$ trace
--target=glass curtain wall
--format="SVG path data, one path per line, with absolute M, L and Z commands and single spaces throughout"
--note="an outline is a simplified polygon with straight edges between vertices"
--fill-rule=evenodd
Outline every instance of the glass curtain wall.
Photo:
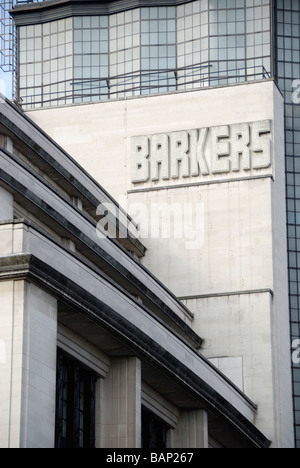
M 100 98 L 108 96 L 108 85 L 107 78 L 109 75 L 109 68 L 108 57 L 109 51 L 108 38 L 109 24 L 108 17 L 104 16 L 100 17 L 99 16 L 91 17 L 77 17 L 73 19 L 73 59 L 74 63 L 73 74 L 73 81 L 69 82 L 69 86 L 73 92 L 73 97 L 74 103 L 88 101 L 94 97 Z M 65 93 L 62 92 L 62 98 Z
M 139 9 L 136 9 L 109 16 L 109 47 L 108 51 L 109 57 L 109 69 L 107 74 L 109 87 L 107 97 L 112 96 L 118 97 L 131 96 L 139 94 L 140 85 L 141 51 L 141 13 Z
M 299 348 L 300 330 L 300 211 L 300 94 L 300 11 L 299 0 L 277 0 L 276 6 L 277 68 L 277 77 L 279 86 L 284 95 L 285 101 L 286 162 L 287 198 L 288 238 L 290 307 L 292 349 Z M 300 365 L 297 358 L 293 363 L 293 382 L 294 404 L 295 436 L 297 448 L 300 448 Z
M 25 108 L 98 101 L 102 99 L 117 98 L 233 83 L 266 78 L 271 71 L 271 17 L 269 0 L 198 0 L 178 6 L 139 8 L 105 16 L 88 16 L 71 18 L 18 28 L 19 48 L 18 65 L 19 87 L 19 98 Z

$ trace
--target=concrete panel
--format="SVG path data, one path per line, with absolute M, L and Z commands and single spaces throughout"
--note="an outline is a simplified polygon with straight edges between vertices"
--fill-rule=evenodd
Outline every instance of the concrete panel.
M 273 288 L 273 272 L 271 190 L 272 180 L 269 178 L 263 179 L 173 189 L 160 192 L 147 192 L 129 195 L 129 212 L 137 214 L 135 219 L 141 224 L 141 234 L 148 253 L 142 262 L 165 284 L 179 297 L 198 294 L 215 294 L 226 291 L 238 291 L 248 289 Z
M 122 196 L 127 196 L 127 190 L 137 188 L 131 181 L 131 137 L 184 131 L 189 130 L 268 120 L 273 120 L 274 83 L 270 82 L 254 83 L 228 87 L 162 95 L 156 96 L 106 102 L 76 106 L 37 110 L 26 113 L 64 148 L 118 200 Z M 126 197 L 122 204 L 126 206 Z M 174 184 L 174 180 L 166 183 Z
M 280 392 L 281 409 L 277 404 L 278 395 L 274 390 L 278 384 L 276 377 L 278 371 L 282 379 L 288 365 L 282 369 L 279 364 L 275 372 L 274 354 L 273 319 L 273 299 L 270 292 L 215 297 L 210 297 L 185 301 L 186 305 L 195 313 L 195 326 L 207 337 L 202 353 L 213 362 L 221 357 L 227 359 L 234 358 L 234 360 L 242 358 L 242 371 L 244 392 L 251 400 L 257 403 L 258 407 L 256 418 L 256 425 L 262 432 L 267 434 L 273 442 L 273 447 L 289 447 L 293 446 L 291 426 L 290 395 L 290 381 L 286 380 Z M 285 431 L 278 431 L 279 427 L 287 427 Z

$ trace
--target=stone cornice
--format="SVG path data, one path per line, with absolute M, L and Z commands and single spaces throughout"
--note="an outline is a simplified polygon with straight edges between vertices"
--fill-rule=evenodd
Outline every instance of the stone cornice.
M 0 131 L 18 139 L 20 143 L 26 147 L 26 153 L 30 153 L 34 163 L 44 169 L 47 174 L 53 173 L 56 178 L 59 177 L 64 188 L 78 196 L 90 206 L 90 210 L 96 212 L 97 208 L 101 207 L 102 203 L 109 203 L 117 209 L 120 209 L 115 200 L 94 180 L 90 180 L 90 185 L 98 192 L 96 197 L 87 187 L 86 179 L 91 179 L 91 178 L 78 163 L 74 160 L 46 134 L 39 128 L 17 107 L 6 101 L 4 102 L 5 108 L 3 112 L 0 110 Z M 139 256 L 145 256 L 146 249 L 136 237 L 126 235 L 126 226 L 122 225 L 121 221 L 109 216 L 110 222 L 116 225 L 122 236 L 122 242 L 126 244 L 130 251 L 134 251 Z M 29 136 L 32 132 L 32 128 L 38 131 L 41 138 L 44 138 L 45 142 L 50 143 L 49 147 L 53 146 L 61 154 L 61 163 L 49 151 L 45 150 L 46 144 L 42 146 Z M 17 119 L 9 118 L 9 111 L 13 111 L 14 117 L 19 114 L 24 125 L 25 121 L 27 125 L 26 131 L 18 126 Z M 66 169 L 66 165 L 61 164 L 64 160 L 73 165 L 74 172 L 71 173 Z M 78 169 L 84 176 L 82 181 L 77 179 L 74 175 Z M 121 209 L 124 220 L 127 216 L 128 221 L 132 223 L 132 219 Z
M 134 300 L 134 294 L 141 297 L 146 308 L 154 317 L 158 318 L 163 322 L 165 326 L 169 326 L 172 330 L 176 330 L 180 336 L 185 337 L 186 341 L 193 345 L 197 349 L 201 348 L 204 340 L 198 335 L 165 303 L 158 297 L 143 283 L 134 275 L 125 268 L 114 259 L 110 258 L 109 254 L 94 243 L 86 236 L 81 232 L 77 232 L 84 244 L 90 248 L 94 259 L 94 266 L 84 260 L 77 253 L 67 253 L 80 260 L 81 264 L 93 270 L 107 282 L 111 283 L 114 289 L 126 294 L 132 300 Z M 5 278 L 18 275 L 23 273 L 23 267 L 26 262 L 27 257 L 23 254 L 20 256 L 0 257 L 1 265 L 2 270 L 0 276 Z M 50 241 L 52 245 L 57 244 L 62 250 L 62 246 L 44 231 L 32 223 L 25 220 L 20 220 L 13 223 L 20 223 L 42 236 L 47 242 Z M 72 225 L 62 218 L 59 220 L 67 225 L 68 229 L 72 229 Z M 136 292 L 129 293 L 128 290 L 134 287 L 136 288 Z M 110 262 L 110 274 L 105 266 Z M 0 168 L 0 181 L 4 173 Z M 35 204 L 39 205 L 39 199 L 35 197 Z M 21 185 L 17 189 L 22 190 Z M 56 215 L 52 209 L 52 215 Z M 25 259 L 23 264 L 20 260 Z M 25 273 L 29 272 L 25 268 Z M 105 269 L 107 273 L 103 273 Z M 96 262 L 97 256 L 99 258 Z M 120 284 L 123 285 L 122 289 Z

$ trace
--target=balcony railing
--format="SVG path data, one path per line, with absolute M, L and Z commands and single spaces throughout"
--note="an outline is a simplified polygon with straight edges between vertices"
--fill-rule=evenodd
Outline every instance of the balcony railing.
M 26 97 L 20 94 L 20 104 L 25 108 L 45 107 L 77 103 L 81 103 L 143 95 L 156 94 L 202 88 L 227 85 L 267 79 L 271 78 L 270 73 L 262 66 L 240 69 L 232 69 L 219 72 L 212 70 L 213 64 L 206 63 L 174 69 L 156 70 L 147 70 L 110 77 L 103 77 L 92 79 L 75 79 L 53 83 L 48 86 L 29 88 L 33 92 L 29 95 L 26 89 Z
M 47 1 L 45 0 L 14 0 L 14 5 L 21 4 L 25 4 L 38 2 Z

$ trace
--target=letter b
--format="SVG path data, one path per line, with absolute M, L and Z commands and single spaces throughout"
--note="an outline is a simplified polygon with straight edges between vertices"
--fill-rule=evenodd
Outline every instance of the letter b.
M 292 88 L 296 88 L 294 92 L 292 94 L 292 102 L 295 104 L 300 104 L 300 79 L 296 80 L 294 80 L 292 84 Z
M 132 137 L 131 142 L 131 156 L 132 160 L 131 167 L 131 180 L 133 184 L 138 183 L 147 182 L 149 178 L 149 159 L 148 161 L 149 153 L 149 141 L 147 137 L 143 136 L 139 136 L 137 137 Z

